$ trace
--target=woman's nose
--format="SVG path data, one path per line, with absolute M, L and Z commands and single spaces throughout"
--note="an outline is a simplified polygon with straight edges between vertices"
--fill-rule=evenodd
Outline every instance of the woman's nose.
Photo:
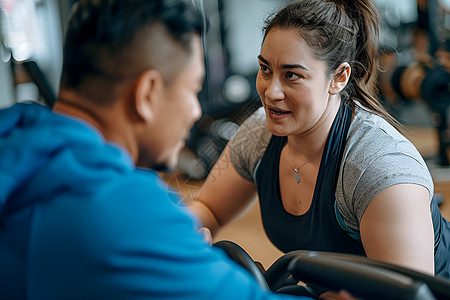
M 267 87 L 265 91 L 265 97 L 271 99 L 271 100 L 284 99 L 285 94 L 284 96 L 283 88 L 281 83 L 278 79 L 274 77 L 269 81 Z

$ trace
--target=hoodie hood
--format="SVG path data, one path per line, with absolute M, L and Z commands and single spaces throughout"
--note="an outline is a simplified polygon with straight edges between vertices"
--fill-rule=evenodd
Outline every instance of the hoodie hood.
M 107 143 L 99 132 L 92 126 L 80 120 L 76 120 L 53 112 L 48 107 L 35 103 L 19 103 L 10 108 L 0 110 L 0 216 L 7 206 L 26 205 L 33 201 L 40 201 L 61 192 L 82 187 L 88 188 L 136 168 L 129 154 L 119 146 Z

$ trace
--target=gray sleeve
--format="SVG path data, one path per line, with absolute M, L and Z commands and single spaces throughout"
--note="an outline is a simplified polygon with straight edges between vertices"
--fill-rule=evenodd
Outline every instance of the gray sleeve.
M 398 133 L 375 126 L 360 123 L 350 131 L 338 181 L 336 193 L 337 206 L 347 226 L 354 229 L 359 230 L 359 224 L 364 213 L 373 198 L 381 191 L 396 184 L 409 183 L 421 185 L 429 190 L 431 200 L 434 188 L 431 175 L 423 159 L 412 143 Z
M 254 182 L 254 172 L 255 168 L 261 159 L 264 153 L 272 135 L 268 130 L 266 126 L 266 119 L 264 109 L 261 107 L 252 114 L 240 127 L 238 131 L 229 144 L 230 159 L 233 166 L 238 173 L 244 178 L 249 181 Z

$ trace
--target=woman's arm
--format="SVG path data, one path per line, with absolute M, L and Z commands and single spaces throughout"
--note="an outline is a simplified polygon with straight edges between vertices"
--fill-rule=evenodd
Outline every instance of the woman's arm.
M 209 228 L 213 235 L 224 225 L 228 223 L 245 211 L 256 198 L 256 185 L 248 181 L 238 174 L 231 162 L 229 152 L 229 146 L 227 146 L 209 174 L 199 193 L 195 198 L 194 203 L 190 208 L 199 218 L 202 226 Z
M 433 275 L 434 275 L 434 236 L 433 227 L 430 210 L 429 192 L 425 187 L 415 184 L 398 184 L 385 189 L 380 192 L 371 202 L 364 213 L 360 223 L 360 233 L 364 248 L 368 257 L 382 260 L 401 265 Z

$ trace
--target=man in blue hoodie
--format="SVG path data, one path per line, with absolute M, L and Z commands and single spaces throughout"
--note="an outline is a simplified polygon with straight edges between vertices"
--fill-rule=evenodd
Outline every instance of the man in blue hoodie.
M 204 73 L 201 39 L 203 19 L 189 2 L 178 0 L 79 0 L 72 14 L 64 46 L 64 61 L 58 99 L 53 110 L 38 104 L 18 104 L 0 112 L 0 299 L 270 299 L 282 296 L 263 291 L 251 276 L 219 250 L 209 246 L 195 230 L 196 223 L 187 210 L 174 202 L 167 186 L 154 171 L 174 166 L 190 129 L 201 113 L 197 95 L 201 89 Z

